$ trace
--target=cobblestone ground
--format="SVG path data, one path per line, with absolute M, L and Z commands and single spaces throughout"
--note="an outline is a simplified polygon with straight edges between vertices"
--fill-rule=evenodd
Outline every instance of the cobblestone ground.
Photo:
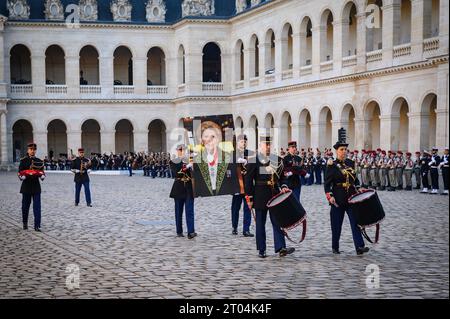
M 387 214 L 381 230 L 381 242 L 360 258 L 354 254 L 348 220 L 345 220 L 341 243 L 342 254 L 338 256 L 331 255 L 331 235 L 329 223 L 329 211 L 321 186 L 303 187 L 302 201 L 309 214 L 307 239 L 298 246 L 294 255 L 282 258 L 274 254 L 269 220 L 267 224 L 269 257 L 263 260 L 257 257 L 255 239 L 231 236 L 230 215 L 231 196 L 196 200 L 196 230 L 199 236 L 193 240 L 175 237 L 173 201 L 167 197 L 172 183 L 167 179 L 152 179 L 141 176 L 91 176 L 94 208 L 73 205 L 73 176 L 64 174 L 50 174 L 43 184 L 42 205 L 43 216 L 42 233 L 21 230 L 19 182 L 14 173 L 0 173 L 0 298 L 48 297 L 53 298 L 306 298 L 449 298 L 449 203 L 447 197 L 427 195 L 411 192 L 379 193 Z M 80 287 L 69 291 L 66 284 L 66 269 L 72 263 L 80 268 Z M 371 264 L 378 265 L 380 272 L 379 288 L 366 288 L 366 267 Z

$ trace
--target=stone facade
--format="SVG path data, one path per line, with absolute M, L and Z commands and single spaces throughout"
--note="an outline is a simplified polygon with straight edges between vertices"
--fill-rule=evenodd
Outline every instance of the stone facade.
M 315 1 L 276 0 L 246 11 L 228 20 L 206 19 L 186 19 L 173 25 L 93 24 L 85 23 L 79 28 L 68 28 L 62 24 L 26 21 L 10 21 L 0 16 L 0 92 L 0 158 L 4 166 L 23 153 L 23 143 L 32 138 L 39 146 L 38 156 L 45 156 L 49 150 L 66 153 L 88 143 L 93 151 L 110 152 L 127 148 L 136 151 L 155 150 L 152 140 L 164 139 L 164 149 L 169 149 L 179 142 L 177 132 L 181 118 L 200 115 L 234 113 L 236 127 L 243 127 L 252 136 L 252 128 L 272 127 L 278 147 L 285 147 L 289 139 L 298 140 L 301 147 L 330 147 L 335 140 L 338 128 L 347 127 L 351 148 L 377 148 L 414 151 L 435 146 L 441 149 L 449 144 L 448 81 L 448 0 L 384 0 L 379 27 L 367 29 L 366 22 L 371 12 L 365 13 L 367 6 L 378 1 L 319 0 Z M 205 58 L 209 43 L 219 51 L 219 60 L 213 63 Z M 18 62 L 28 58 L 29 72 L 17 67 Z

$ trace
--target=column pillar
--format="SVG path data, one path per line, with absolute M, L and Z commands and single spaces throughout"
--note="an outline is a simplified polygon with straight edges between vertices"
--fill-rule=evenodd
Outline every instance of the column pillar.
M 134 148 L 136 152 L 144 152 L 148 151 L 149 146 L 148 143 L 148 131 L 134 131 Z
M 383 46 L 383 64 L 387 67 L 392 66 L 393 62 L 393 48 L 396 43 L 399 43 L 400 31 L 399 33 L 400 23 L 400 19 L 401 7 L 400 0 L 383 0 L 383 28 L 382 32 Z
M 147 57 L 133 57 L 133 77 L 134 93 L 137 95 L 146 95 L 147 93 Z
M 115 130 L 102 130 L 100 131 L 101 139 L 101 152 L 107 154 L 111 153 L 115 153 Z
M 244 79 L 246 83 L 245 86 L 248 87 L 249 85 L 250 78 L 253 77 L 252 71 L 255 70 L 255 64 L 256 62 L 254 56 L 255 58 L 255 52 L 256 52 L 255 48 L 249 48 L 244 50 Z
M 420 150 L 423 142 L 426 135 L 426 131 L 422 130 L 421 125 L 422 118 L 426 116 L 420 112 L 410 112 L 406 115 L 408 115 L 409 126 L 409 130 L 408 135 L 409 135 L 408 144 L 408 150 L 412 151 Z
M 357 51 L 357 72 L 364 72 L 366 69 L 366 12 L 359 14 L 355 17 L 357 17 L 357 35 L 356 39 L 357 43 L 356 45 Z
M 114 72 L 114 57 L 110 56 L 101 56 L 99 57 L 100 77 L 100 83 L 103 97 L 111 97 L 113 94 Z
M 322 52 L 321 51 L 321 50 L 325 49 L 321 47 L 321 37 L 322 39 L 324 32 L 326 37 L 326 28 L 321 26 L 317 26 L 319 27 L 313 27 L 312 30 L 313 35 L 312 44 L 312 70 L 314 75 L 318 76 L 320 73 L 320 65 Z
M 185 53 L 185 66 L 186 88 L 187 94 L 192 94 L 196 92 L 201 92 L 203 79 L 203 71 L 202 62 L 203 52 L 197 53 Z
M 7 111 L 2 111 L 0 114 L 0 154 L 1 160 L 0 164 L 5 166 L 8 162 L 8 156 L 7 139 L 6 118 Z
M 45 96 L 46 75 L 45 60 L 45 55 L 34 53 L 36 54 L 32 54 L 31 59 L 32 77 L 33 95 L 40 97 Z
M 37 144 L 37 148 L 36 157 L 43 159 L 44 157 L 48 155 L 47 133 L 47 132 L 48 131 L 34 131 L 33 134 L 33 142 Z
M 68 154 L 71 154 L 71 151 L 75 156 L 77 153 L 78 148 L 82 147 L 81 137 L 82 131 L 76 130 L 74 131 L 67 131 L 67 140 Z
M 65 58 L 65 80 L 67 87 L 68 97 L 75 98 L 79 96 L 80 76 L 80 69 L 79 64 L 80 56 L 71 56 L 67 55 Z
M 293 70 L 293 78 L 298 78 L 300 75 L 301 60 L 303 59 L 301 49 L 302 37 L 302 33 L 298 32 L 300 33 L 293 33 L 292 38 L 293 36 L 293 48 L 292 52 Z M 305 36 L 306 38 L 306 33 Z
M 342 66 L 342 60 L 343 56 L 347 56 L 347 53 L 343 54 L 344 47 L 344 43 L 348 43 L 348 39 L 349 35 L 348 33 L 349 19 L 343 19 L 341 20 L 336 20 L 332 22 L 333 26 L 333 69 L 339 73 L 341 72 Z
M 449 1 L 447 0 L 440 0 L 440 7 L 439 12 L 440 16 L 439 21 L 439 45 L 440 55 L 444 55 L 449 53 Z
M 390 115 L 381 115 L 380 118 L 380 148 L 384 149 L 385 150 L 391 150 L 397 151 L 398 141 L 397 139 L 397 142 L 393 139 L 391 134 L 392 130 L 393 122 L 399 120 L 399 116 L 397 117 Z M 372 147 L 375 148 L 375 146 Z
M 412 56 L 417 58 L 417 60 L 422 60 L 423 52 L 423 48 L 424 32 L 423 34 L 424 26 L 424 0 L 411 0 L 411 19 L 412 23 L 411 28 L 411 52 Z

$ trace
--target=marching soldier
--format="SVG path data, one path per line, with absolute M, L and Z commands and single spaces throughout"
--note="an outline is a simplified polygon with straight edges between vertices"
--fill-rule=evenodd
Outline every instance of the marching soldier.
M 406 155 L 406 159 L 404 162 L 404 167 L 403 174 L 405 178 L 405 181 L 406 185 L 405 190 L 410 191 L 412 191 L 412 178 L 414 166 L 414 163 L 411 158 L 412 154 L 409 152 L 407 152 Z
M 415 189 L 420 189 L 421 187 L 421 180 L 420 163 L 421 153 L 422 152 L 419 151 L 415 152 L 416 158 L 414 162 L 414 173 L 416 181 L 416 185 Z
M 84 187 L 84 191 L 86 200 L 87 207 L 92 207 L 91 199 L 90 186 L 90 181 L 88 173 L 90 172 L 91 161 L 83 156 L 85 153 L 83 148 L 79 148 L 78 151 L 79 156 L 74 160 L 73 159 L 72 164 L 71 171 L 75 174 L 74 178 L 75 186 L 75 206 L 78 206 L 80 201 L 80 196 L 81 188 Z
M 22 181 L 20 192 L 22 195 L 22 213 L 23 229 L 28 230 L 28 219 L 31 202 L 33 200 L 34 227 L 34 231 L 41 232 L 41 188 L 39 178 L 42 182 L 45 178 L 45 174 L 42 173 L 35 175 L 33 170 L 43 171 L 44 167 L 43 161 L 35 156 L 37 148 L 36 143 L 31 143 L 27 145 L 27 155 L 20 159 L 18 174 L 19 179 Z
M 189 162 L 189 158 L 185 154 L 185 146 L 180 144 L 177 148 L 177 155 L 174 159 L 170 161 L 170 167 L 172 171 L 172 174 L 175 178 L 172 189 L 171 188 L 170 198 L 173 198 L 175 202 L 175 213 L 176 231 L 178 237 L 184 237 L 182 223 L 183 210 L 185 210 L 188 235 L 188 239 L 193 239 L 198 235 L 195 231 L 194 218 L 194 200 L 192 184 L 192 172 L 193 164 Z
M 251 217 L 251 212 L 245 200 L 245 190 L 242 188 L 243 194 L 240 193 L 233 195 L 231 208 L 232 226 L 232 234 L 237 236 L 238 232 L 237 230 L 239 219 L 239 213 L 241 205 L 243 204 L 243 237 L 254 237 L 254 234 L 250 233 Z M 249 156 L 255 156 L 247 150 L 247 136 L 242 134 L 237 137 L 237 150 L 236 154 L 237 158 L 237 162 L 241 173 L 244 179 L 246 172 L 246 167 Z
M 292 190 L 295 197 L 300 203 L 301 187 L 301 182 L 300 177 L 304 175 L 307 180 L 309 178 L 309 174 L 302 168 L 302 159 L 296 154 L 297 150 L 297 142 L 292 141 L 288 143 L 288 154 L 284 157 L 283 161 L 284 169 L 284 175 L 286 182 L 287 186 Z
M 444 185 L 444 189 L 443 193 L 440 194 L 443 195 L 448 195 L 449 193 L 449 149 L 447 146 L 444 150 L 444 154 L 442 157 L 441 166 L 443 181 Z
M 395 152 L 391 151 L 389 151 L 389 159 L 387 163 L 388 171 L 389 185 L 388 191 L 395 191 L 398 185 L 397 182 L 397 177 L 396 173 L 397 163 L 394 157 L 395 156 Z
M 256 238 L 257 248 L 260 258 L 266 258 L 266 223 L 268 211 L 267 204 L 271 198 L 281 192 L 286 192 L 288 189 L 286 185 L 282 185 L 280 179 L 283 173 L 283 163 L 281 158 L 271 153 L 271 143 L 270 136 L 261 135 L 258 152 L 255 163 L 248 163 L 245 181 L 245 190 L 247 195 L 247 199 L 250 209 L 255 208 L 256 214 Z M 269 213 L 273 229 L 275 252 L 281 257 L 294 253 L 295 249 L 286 247 L 285 237 L 280 227 L 275 224 L 271 214 Z
M 438 194 L 439 188 L 439 174 L 438 170 L 439 166 L 441 160 L 439 155 L 437 154 L 438 150 L 435 146 L 432 150 L 432 154 L 430 164 L 429 162 L 432 186 L 432 190 L 431 194 Z
M 333 254 L 340 254 L 339 243 L 345 213 L 347 213 L 351 226 L 354 244 L 357 255 L 362 255 L 370 250 L 366 247 L 360 230 L 357 225 L 351 209 L 348 204 L 348 200 L 353 194 L 357 193 L 357 189 L 359 184 L 354 167 L 354 162 L 346 158 L 348 145 L 346 142 L 345 129 L 339 129 L 339 141 L 333 146 L 336 151 L 336 161 L 328 160 L 328 166 L 326 172 L 324 189 L 328 201 L 331 207 L 330 215 L 331 219 L 332 239 L 332 250 Z
M 428 151 L 424 151 L 420 161 L 420 166 L 422 182 L 423 188 L 421 192 L 422 193 L 428 193 L 429 185 L 428 175 L 430 167 L 429 164 L 431 160 L 431 155 Z

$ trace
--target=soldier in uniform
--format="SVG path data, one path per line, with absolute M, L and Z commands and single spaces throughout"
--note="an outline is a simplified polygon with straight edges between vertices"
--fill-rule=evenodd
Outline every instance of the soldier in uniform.
M 346 142 L 346 136 L 345 129 L 339 129 L 339 141 L 333 146 L 336 151 L 336 161 L 328 160 L 327 165 L 328 165 L 325 178 L 325 184 L 324 188 L 327 199 L 331 207 L 330 215 L 332 234 L 332 252 L 335 254 L 340 254 L 339 243 L 345 213 L 347 213 L 349 220 L 351 226 L 354 244 L 357 255 L 362 255 L 370 250 L 366 247 L 360 230 L 357 225 L 351 209 L 348 203 L 349 197 L 356 193 L 359 184 L 354 167 L 354 162 L 346 158 L 348 145 Z
M 37 146 L 34 142 L 27 145 L 27 155 L 20 159 L 18 172 L 18 176 L 22 183 L 20 191 L 22 195 L 22 213 L 23 229 L 28 230 L 28 219 L 31 202 L 33 200 L 34 227 L 35 231 L 41 232 L 41 188 L 39 179 L 43 181 L 45 178 L 45 174 L 39 177 L 33 175 L 29 173 L 27 175 L 24 171 L 37 169 L 42 171 L 44 167 L 43 161 L 35 156 L 37 148 Z
M 430 167 L 429 164 L 431 160 L 431 155 L 428 151 L 424 151 L 422 156 L 420 160 L 420 167 L 422 182 L 423 188 L 421 192 L 422 193 L 428 193 L 429 185 L 428 175 Z
M 397 153 L 397 157 L 395 158 L 396 162 L 396 169 L 395 169 L 397 184 L 397 188 L 398 190 L 402 190 L 403 188 L 403 171 L 404 163 L 403 152 L 399 151 Z
M 431 194 L 438 194 L 439 190 L 439 173 L 438 169 L 441 161 L 440 156 L 436 153 L 438 153 L 438 149 L 435 147 L 433 147 L 432 152 L 431 160 L 429 164 L 430 168 L 430 172 L 432 185 L 432 190 Z
M 395 159 L 395 152 L 391 151 L 389 151 L 389 159 L 387 163 L 388 173 L 389 183 L 390 187 L 389 185 L 388 191 L 395 191 L 398 185 L 397 182 L 396 167 L 397 163 Z
M 314 170 L 316 183 L 318 185 L 320 185 L 322 184 L 322 169 L 324 164 L 324 160 L 321 155 L 321 153 L 319 149 L 317 149 L 315 159 L 314 157 L 315 165 L 315 172 Z
M 369 170 L 368 156 L 368 152 L 366 150 L 362 150 L 361 167 L 362 186 L 366 188 L 368 187 L 370 183 L 369 178 L 368 170 Z
M 256 212 L 256 243 L 260 258 L 266 258 L 266 223 L 268 210 L 267 204 L 271 198 L 281 192 L 285 192 L 288 190 L 287 186 L 281 184 L 281 180 L 283 172 L 283 162 L 281 158 L 271 153 L 271 143 L 270 136 L 263 134 L 260 137 L 258 153 L 254 161 L 247 164 L 247 171 L 245 179 L 245 190 L 247 197 L 248 204 L 251 209 L 254 207 Z M 271 214 L 269 213 L 273 229 L 274 242 L 275 253 L 279 253 L 280 257 L 283 257 L 294 252 L 295 248 L 287 248 L 284 234 L 279 226 L 275 224 Z
M 246 190 L 242 189 L 243 193 L 238 193 L 233 195 L 231 208 L 232 226 L 232 234 L 237 236 L 238 232 L 237 230 L 238 226 L 240 208 L 243 203 L 243 237 L 254 237 L 254 234 L 250 233 L 251 218 L 252 218 L 250 209 L 247 204 L 245 200 L 245 191 Z M 255 156 L 247 149 L 247 135 L 240 134 L 237 138 L 237 152 L 236 150 L 237 163 L 239 164 L 239 168 L 243 178 L 245 178 L 246 171 L 246 167 L 249 156 Z
M 303 176 L 308 179 L 309 175 L 302 167 L 302 159 L 296 155 L 297 149 L 297 142 L 293 141 L 288 143 L 288 154 L 284 157 L 283 161 L 284 169 L 284 177 L 286 181 L 287 186 L 292 190 L 295 197 L 300 203 L 301 189 L 301 182 L 300 178 Z
M 444 150 L 444 155 L 442 156 L 442 160 L 440 166 L 441 166 L 443 181 L 444 185 L 444 189 L 441 195 L 448 195 L 449 193 L 449 149 L 447 146 Z
M 414 153 L 416 157 L 414 163 L 414 173 L 416 181 L 416 185 L 415 189 L 420 189 L 421 187 L 421 180 L 420 163 L 421 153 L 422 152 L 418 151 Z
M 175 177 L 172 189 L 171 188 L 170 198 L 173 198 L 175 202 L 175 213 L 176 231 L 178 237 L 184 237 L 182 223 L 183 210 L 185 210 L 186 216 L 186 221 L 188 233 L 188 239 L 193 239 L 198 235 L 195 231 L 194 218 L 194 200 L 192 184 L 192 171 L 193 165 L 185 154 L 185 146 L 180 144 L 177 148 L 177 156 L 170 161 L 170 167 L 172 171 L 172 175 Z
M 371 158 L 369 163 L 370 165 L 370 169 L 369 173 L 370 173 L 371 184 L 371 188 L 375 189 L 379 186 L 378 179 L 378 172 L 377 157 L 376 152 L 372 152 L 371 154 Z
M 384 191 L 386 190 L 387 180 L 388 171 L 387 168 L 387 164 L 386 151 L 383 150 L 378 161 L 378 165 L 379 171 L 378 169 L 379 174 L 380 186 L 379 190 Z
M 84 187 L 84 191 L 86 200 L 87 207 L 92 207 L 91 195 L 90 190 L 90 182 L 89 175 L 91 163 L 89 159 L 85 158 L 84 153 L 85 153 L 83 148 L 79 148 L 78 151 L 79 156 L 74 160 L 73 159 L 72 164 L 71 171 L 75 174 L 74 178 L 75 186 L 75 206 L 78 206 L 80 201 L 80 196 L 81 188 Z
M 410 191 L 412 191 L 412 178 L 414 166 L 414 163 L 411 158 L 412 154 L 409 152 L 407 152 L 406 155 L 406 160 L 404 161 L 404 165 L 403 174 L 405 178 L 405 181 L 406 185 L 405 190 Z

